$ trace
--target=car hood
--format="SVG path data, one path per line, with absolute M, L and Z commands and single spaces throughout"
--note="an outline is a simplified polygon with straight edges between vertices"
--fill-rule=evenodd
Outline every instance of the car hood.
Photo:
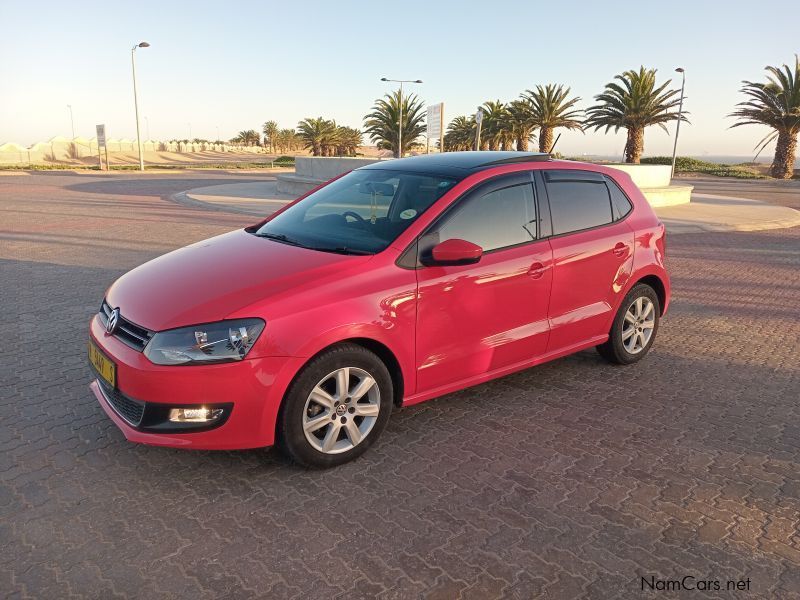
M 255 236 L 244 230 L 238 230 L 176 250 L 143 264 L 122 276 L 108 290 L 106 298 L 111 308 L 119 307 L 123 318 L 153 331 L 220 320 L 258 301 L 344 270 L 355 269 L 373 256 L 351 256 L 306 249 Z

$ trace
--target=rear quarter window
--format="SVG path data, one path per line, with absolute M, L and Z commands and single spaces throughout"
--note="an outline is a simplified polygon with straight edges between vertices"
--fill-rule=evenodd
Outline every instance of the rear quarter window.
M 614 220 L 618 220 L 624 218 L 632 209 L 632 204 L 626 195 L 611 177 L 606 176 L 606 180 L 608 187 L 611 199 Z

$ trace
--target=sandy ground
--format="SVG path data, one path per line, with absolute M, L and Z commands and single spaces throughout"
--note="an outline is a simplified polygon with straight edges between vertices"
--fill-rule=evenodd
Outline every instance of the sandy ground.
M 195 165 L 229 163 L 269 163 L 279 156 L 287 155 L 292 156 L 308 156 L 309 152 L 304 150 L 283 153 L 275 152 L 268 152 L 266 148 L 256 152 L 243 150 L 234 152 L 224 152 L 212 151 L 194 152 L 144 151 L 144 162 L 149 165 Z M 94 166 L 98 164 L 98 155 L 88 155 L 74 159 L 59 158 L 57 161 L 49 162 L 33 161 L 37 164 L 59 166 L 69 165 L 78 167 L 83 166 Z M 108 152 L 109 163 L 113 166 L 138 164 L 138 154 L 136 150 L 130 151 Z M 373 146 L 363 146 L 358 148 L 358 154 L 365 157 L 378 157 L 387 153 L 379 151 Z M 16 163 L 0 163 L 11 166 Z M 105 162 L 105 153 L 102 158 Z

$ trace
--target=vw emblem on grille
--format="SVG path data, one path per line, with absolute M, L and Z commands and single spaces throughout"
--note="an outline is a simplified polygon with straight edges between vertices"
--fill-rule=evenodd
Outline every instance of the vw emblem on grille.
M 114 308 L 108 317 L 106 327 L 106 334 L 113 334 L 117 327 L 119 319 L 120 313 L 119 308 Z

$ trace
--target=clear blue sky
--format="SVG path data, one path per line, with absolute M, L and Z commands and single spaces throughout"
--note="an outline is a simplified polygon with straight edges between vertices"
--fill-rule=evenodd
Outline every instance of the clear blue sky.
M 289 128 L 308 115 L 335 118 L 339 124 L 360 127 L 375 98 L 391 89 L 379 77 L 422 79 L 425 84 L 411 88 L 429 103 L 444 101 L 446 118 L 471 112 L 486 99 L 509 100 L 538 83 L 564 83 L 572 87 L 584 108 L 616 73 L 642 65 L 658 68 L 659 77 L 675 79 L 674 66 L 685 66 L 687 73 L 687 106 L 692 124 L 681 131 L 680 151 L 684 154 L 748 155 L 765 131 L 757 127 L 727 129 L 732 121 L 724 117 L 739 99 L 741 79 L 762 80 L 764 65 L 789 63 L 800 49 L 800 4 L 795 0 L 747 2 L 518 2 L 415 2 L 317 1 L 245 2 L 69 2 L 48 0 L 40 3 L 0 2 L 0 140 L 27 144 L 56 135 L 70 136 L 68 104 L 73 105 L 77 135 L 92 137 L 95 123 L 105 122 L 110 137 L 135 137 L 129 48 L 142 39 L 153 45 L 136 53 L 142 116 L 148 116 L 151 136 L 158 139 L 183 138 L 189 135 L 206 138 L 231 137 L 241 129 L 258 128 L 270 118 Z M 624 142 L 623 135 L 565 133 L 557 149 L 568 153 L 620 154 Z M 671 138 L 656 127 L 646 132 L 645 154 L 670 154 Z

